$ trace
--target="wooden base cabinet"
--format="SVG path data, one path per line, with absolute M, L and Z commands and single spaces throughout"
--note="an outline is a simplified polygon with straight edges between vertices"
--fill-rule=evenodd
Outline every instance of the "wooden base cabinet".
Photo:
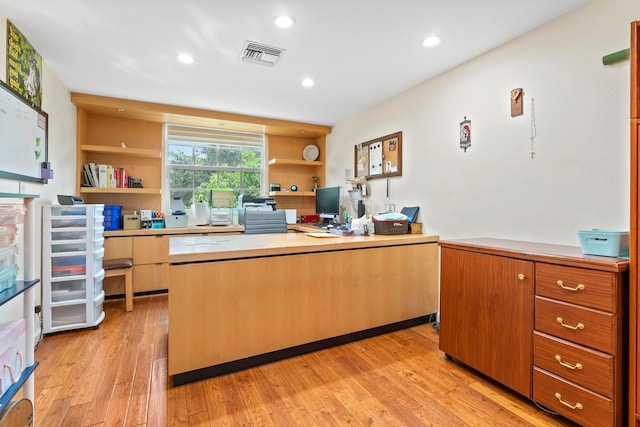
M 496 239 L 480 238 L 441 242 L 441 276 L 440 349 L 450 356 L 548 408 L 584 426 L 622 426 L 626 418 L 626 338 L 624 329 L 628 296 L 628 260 L 610 257 L 584 256 L 580 248 Z
M 441 264 L 440 349 L 453 358 L 487 375 L 523 395 L 531 397 L 532 342 L 530 337 L 533 326 L 533 285 L 534 267 L 532 262 L 464 250 L 441 247 Z

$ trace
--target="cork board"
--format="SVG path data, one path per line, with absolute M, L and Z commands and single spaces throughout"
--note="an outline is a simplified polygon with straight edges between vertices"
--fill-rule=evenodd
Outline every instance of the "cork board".
M 402 132 L 397 132 L 392 134 L 388 135 L 355 145 L 354 150 L 354 172 L 355 177 L 365 177 L 368 179 L 374 179 L 402 175 Z

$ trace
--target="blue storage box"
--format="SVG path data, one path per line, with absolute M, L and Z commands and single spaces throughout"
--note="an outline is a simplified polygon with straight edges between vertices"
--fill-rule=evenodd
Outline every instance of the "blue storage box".
M 629 231 L 625 230 L 603 229 L 595 228 L 591 230 L 582 230 L 578 231 L 578 235 L 582 249 L 584 254 L 618 257 L 629 257 Z
M 104 206 L 104 230 L 118 230 L 122 228 L 122 206 Z

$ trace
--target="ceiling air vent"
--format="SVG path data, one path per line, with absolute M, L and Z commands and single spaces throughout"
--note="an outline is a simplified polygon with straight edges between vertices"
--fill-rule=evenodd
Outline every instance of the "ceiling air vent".
M 284 49 L 249 41 L 246 41 L 241 52 L 240 57 L 243 61 L 266 65 L 274 66 L 284 51 Z

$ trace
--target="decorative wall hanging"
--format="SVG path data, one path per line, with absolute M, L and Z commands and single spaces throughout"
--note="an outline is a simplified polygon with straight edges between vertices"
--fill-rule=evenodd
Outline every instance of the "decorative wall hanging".
M 356 145 L 354 148 L 354 161 L 355 177 L 365 177 L 368 179 L 372 179 L 402 175 L 402 132 L 397 132 L 392 134 Z
M 41 84 L 42 66 L 42 58 L 22 34 L 11 22 L 7 20 L 7 61 L 6 82 L 9 87 L 27 100 L 30 104 L 40 108 L 42 103 L 42 88 Z
M 510 91 L 511 115 L 513 117 L 523 114 L 523 95 L 524 93 L 522 88 L 517 88 Z
M 460 122 L 460 148 L 466 151 L 471 145 L 471 122 L 465 115 L 462 122 Z
M 535 118 L 535 109 L 534 100 L 532 97 L 531 102 L 531 118 L 530 141 L 530 150 L 529 152 L 531 159 L 534 159 L 534 155 L 536 154 L 534 151 L 534 140 L 537 135 L 536 123 Z

